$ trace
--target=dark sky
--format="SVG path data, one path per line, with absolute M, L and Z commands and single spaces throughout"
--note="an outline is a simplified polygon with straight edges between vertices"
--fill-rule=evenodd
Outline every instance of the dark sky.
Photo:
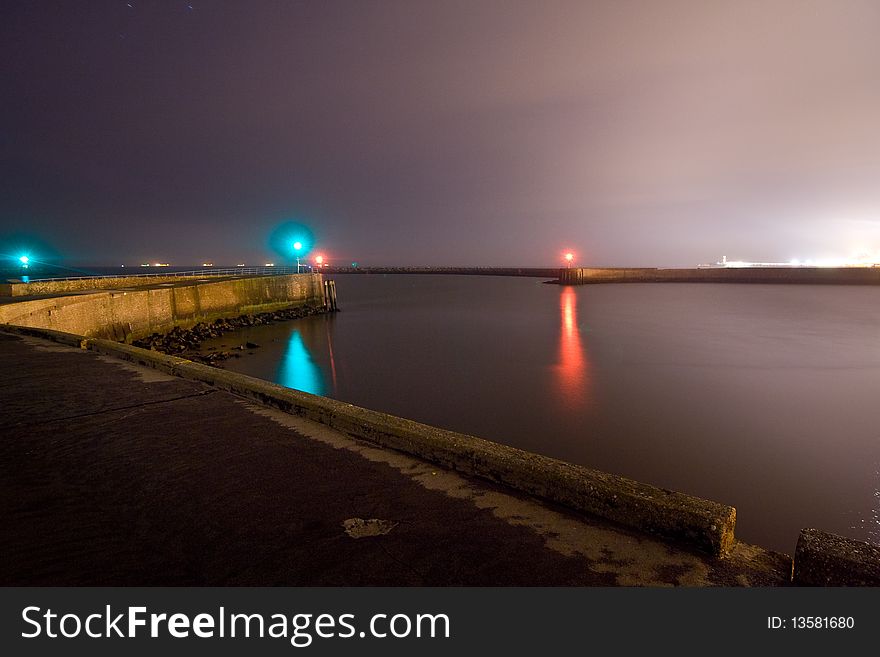
M 45 256 L 54 250 L 70 263 L 109 264 L 162 260 L 176 264 L 278 261 L 265 244 L 273 226 L 292 219 L 312 226 L 322 251 L 337 262 L 355 260 L 365 264 L 556 265 L 564 248 L 574 249 L 580 263 L 603 265 L 691 265 L 727 257 L 774 261 L 880 252 L 880 2 L 839 0 L 547 1 L 522 2 L 477 0 L 161 2 L 4 0 L 0 8 L 0 240 L 14 233 L 34 235 Z

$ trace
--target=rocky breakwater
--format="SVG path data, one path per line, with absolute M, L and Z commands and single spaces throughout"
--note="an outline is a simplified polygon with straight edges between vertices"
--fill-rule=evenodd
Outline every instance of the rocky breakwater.
M 211 323 L 199 323 L 188 329 L 177 327 L 166 333 L 156 333 L 131 343 L 135 346 L 173 355 L 183 356 L 191 360 L 218 367 L 223 360 L 240 356 L 242 351 L 258 348 L 260 344 L 245 342 L 230 349 L 205 353 L 199 352 L 202 342 L 242 328 L 292 320 L 330 312 L 323 306 L 305 305 L 273 312 L 241 316 L 228 319 L 218 319 Z

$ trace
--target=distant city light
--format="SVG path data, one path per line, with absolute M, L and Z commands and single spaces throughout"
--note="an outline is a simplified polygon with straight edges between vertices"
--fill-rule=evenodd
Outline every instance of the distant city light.
M 212 262 L 203 262 L 202 265 L 204 267 L 212 267 L 214 266 Z
M 880 254 L 874 256 L 863 254 L 849 258 L 827 258 L 809 259 L 793 258 L 786 262 L 759 262 L 739 260 L 728 260 L 726 256 L 712 265 L 699 265 L 703 267 L 745 268 L 778 267 L 796 268 L 801 267 L 832 268 L 875 267 L 880 266 Z
M 270 262 L 267 263 L 266 262 L 264 266 L 269 267 L 274 267 L 276 263 Z

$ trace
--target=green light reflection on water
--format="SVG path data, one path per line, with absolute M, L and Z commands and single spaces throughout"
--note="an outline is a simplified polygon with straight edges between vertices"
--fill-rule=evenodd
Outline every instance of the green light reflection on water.
M 318 395 L 324 394 L 325 389 L 322 375 L 320 370 L 313 360 L 298 330 L 294 330 L 291 334 L 284 354 L 280 363 L 276 379 L 280 384 L 290 388 Z

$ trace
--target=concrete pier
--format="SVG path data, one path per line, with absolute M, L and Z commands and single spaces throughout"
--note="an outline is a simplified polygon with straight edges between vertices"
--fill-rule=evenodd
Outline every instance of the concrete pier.
M 255 402 L 232 391 L 171 375 L 59 341 L 0 331 L 0 405 L 4 411 L 0 434 L 0 483 L 5 493 L 0 512 L 0 585 L 599 585 L 772 586 L 788 584 L 791 572 L 790 558 L 737 542 L 724 560 L 627 529 L 397 451 L 378 448 L 329 427 Z
M 0 323 L 55 330 L 90 337 L 99 337 L 130 342 L 156 332 L 166 332 L 177 326 L 188 328 L 198 323 L 243 315 L 270 312 L 291 306 L 309 304 L 320 306 L 324 304 L 323 275 L 312 273 L 268 276 L 246 276 L 198 280 L 187 278 L 163 277 L 160 281 L 131 278 L 109 279 L 92 279 L 105 287 L 100 290 L 90 288 L 81 281 L 58 282 L 49 295 L 8 297 L 0 301 Z

